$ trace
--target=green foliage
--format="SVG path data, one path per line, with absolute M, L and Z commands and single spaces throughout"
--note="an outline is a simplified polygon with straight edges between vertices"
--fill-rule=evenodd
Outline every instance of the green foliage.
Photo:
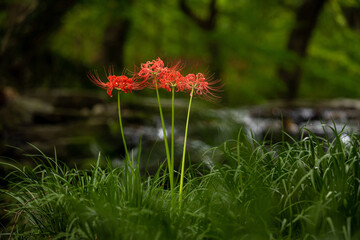
M 309 57 L 304 65 L 305 69 L 303 86 L 302 84 L 301 97 L 312 98 L 347 97 L 355 98 L 359 96 L 360 92 L 357 85 L 360 74 L 359 61 L 360 63 L 360 50 L 359 33 L 349 28 L 343 14 L 342 7 L 356 6 L 356 1 L 331 1 L 320 18 L 317 30 L 313 38 L 309 51 Z M 322 89 L 315 94 L 314 89 Z
M 64 59 L 83 66 L 101 68 L 104 64 L 103 54 L 104 43 L 108 26 L 122 19 L 129 19 L 130 31 L 125 43 L 124 64 L 132 70 L 134 63 L 158 57 L 172 61 L 181 59 L 188 65 L 192 65 L 197 70 L 202 71 L 213 62 L 210 43 L 215 44 L 218 49 L 216 60 L 221 68 L 220 78 L 226 83 L 225 102 L 232 105 L 255 103 L 278 97 L 277 92 L 284 87 L 278 76 L 277 70 L 280 65 L 299 60 L 286 50 L 289 35 L 295 23 L 295 11 L 304 1 L 277 0 L 273 1 L 258 0 L 244 1 L 216 0 L 216 28 L 211 31 L 203 30 L 182 11 L 178 1 L 159 0 L 155 2 L 143 0 L 104 1 L 92 0 L 90 1 L 80 1 L 61 18 L 62 25 L 51 37 L 50 48 L 55 57 Z M 360 87 L 358 81 L 360 74 L 359 68 L 360 54 L 359 29 L 354 29 L 349 26 L 345 9 L 351 8 L 359 9 L 359 2 L 355 0 L 331 0 L 326 3 L 309 45 L 308 56 L 302 63 L 304 69 L 299 97 L 306 98 L 358 97 Z M 27 1 L 23 2 L 15 1 L 9 11 L 0 11 L 0 31 L 5 37 L 12 32 L 11 25 L 21 24 L 26 20 L 25 16 L 18 21 L 13 16 L 19 16 L 14 11 L 18 8 L 29 6 L 36 7 L 37 1 Z M 185 1 L 198 18 L 205 19 L 209 16 L 209 0 Z M 71 75 L 69 66 L 60 66 L 73 78 L 79 82 L 79 76 Z M 31 81 L 42 82 L 51 81 L 35 75 Z M 75 86 L 74 80 L 68 79 L 64 82 L 71 83 Z M 6 37 L 2 42 L 2 47 L 6 46 Z M 48 75 L 59 76 L 59 72 Z M 12 1 L 6 1 L 5 6 Z
M 5 207 L 11 216 L 18 216 L 18 221 L 10 225 L 3 236 L 8 236 L 12 226 L 15 229 L 13 239 L 240 239 L 357 239 L 360 235 L 359 229 L 360 225 L 360 184 L 359 139 L 357 135 L 353 135 L 345 142 L 346 135 L 338 134 L 335 128 L 333 140 L 316 137 L 310 133 L 300 141 L 273 143 L 260 143 L 248 138 L 240 132 L 237 139 L 227 141 L 207 153 L 220 163 L 208 171 L 191 165 L 187 172 L 181 212 L 178 207 L 171 208 L 171 195 L 164 177 L 159 170 L 153 177 L 141 177 L 137 169 L 135 175 L 128 174 L 125 168 L 113 168 L 108 164 L 102 166 L 100 157 L 91 170 L 70 169 L 53 159 L 43 156 L 32 156 L 33 160 L 41 161 L 37 167 L 20 169 L 11 164 L 1 163 L 16 168 L 6 179 L 12 183 L 10 189 L 2 192 L 3 196 L 12 199 Z

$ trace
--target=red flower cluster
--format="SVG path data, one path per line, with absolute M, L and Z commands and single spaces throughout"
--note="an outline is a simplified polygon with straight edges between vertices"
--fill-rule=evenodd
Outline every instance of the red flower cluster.
M 212 81 L 214 80 L 210 79 L 210 80 L 205 78 L 205 76 L 201 73 L 197 73 L 196 75 L 192 74 L 188 74 L 185 78 L 187 78 L 187 81 L 190 86 L 191 89 L 194 89 L 194 94 L 205 98 L 208 100 L 214 100 L 220 97 L 213 93 L 215 92 L 220 92 L 222 87 L 222 85 L 218 86 L 215 86 L 221 81 L 219 80 Z
M 179 62 L 171 67 L 165 67 L 163 62 L 159 57 L 157 60 L 149 61 L 144 64 L 141 64 L 141 68 L 136 75 L 137 78 L 142 79 L 144 84 L 151 88 L 162 88 L 170 91 L 174 88 L 178 92 L 192 92 L 196 95 L 204 98 L 211 101 L 219 97 L 213 92 L 220 92 L 221 86 L 216 86 L 220 81 L 214 81 L 210 78 L 207 79 L 202 73 L 194 74 L 189 74 L 184 77 L 180 72 L 182 68 Z M 147 83 L 148 79 L 152 79 L 152 82 L 148 82 Z
M 168 69 L 164 71 L 159 75 L 158 80 L 159 88 L 163 88 L 167 90 L 168 91 L 172 91 L 172 88 L 176 88 L 177 93 L 178 92 L 180 91 L 181 92 L 185 91 L 187 87 L 185 77 L 183 77 L 179 71 L 174 68 L 175 69 Z
M 156 75 L 167 69 L 166 66 L 164 69 L 164 64 L 162 60 L 160 58 L 156 59 L 158 60 L 148 61 L 144 64 L 141 64 L 141 68 L 139 72 L 137 74 L 138 77 L 143 78 L 146 80 L 152 75 Z
M 113 89 L 119 90 L 125 93 L 130 92 L 132 92 L 132 90 L 137 90 L 141 89 L 140 84 L 133 80 L 133 78 L 129 78 L 125 75 L 117 76 L 110 72 L 113 72 L 109 70 L 109 74 L 107 76 L 108 82 L 105 83 L 101 81 L 101 80 L 97 72 L 88 74 L 89 79 L 96 85 L 102 88 L 107 90 L 107 93 L 111 98 Z
M 107 75 L 108 82 L 105 83 L 101 81 L 97 72 L 88 74 L 88 76 L 93 83 L 98 86 L 107 90 L 108 94 L 111 98 L 113 89 L 119 90 L 125 93 L 130 92 L 133 90 L 139 90 L 145 87 L 154 88 L 162 88 L 172 92 L 172 88 L 177 92 L 191 92 L 196 95 L 211 101 L 215 100 L 219 98 L 214 92 L 220 92 L 221 86 L 216 86 L 220 81 L 214 81 L 210 78 L 206 78 L 202 73 L 183 75 L 179 72 L 182 68 L 179 62 L 171 67 L 165 67 L 164 63 L 159 57 L 158 59 L 141 64 L 140 70 L 134 74 L 134 75 L 131 79 L 124 75 L 118 76 L 114 75 L 112 68 Z

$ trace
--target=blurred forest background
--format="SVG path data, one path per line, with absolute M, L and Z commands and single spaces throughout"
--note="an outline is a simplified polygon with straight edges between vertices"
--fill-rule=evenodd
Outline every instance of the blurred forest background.
M 312 99 L 341 97 L 354 98 L 360 97 L 360 0 L 240 0 L 236 1 L 224 0 L 159 0 L 155 1 L 141 0 L 2 0 L 0 4 L 0 77 L 2 93 L 5 86 L 10 86 L 21 93 L 35 88 L 56 88 L 95 89 L 85 75 L 89 71 L 113 64 L 119 72 L 125 67 L 131 69 L 142 62 L 160 57 L 171 62 L 181 59 L 190 69 L 207 70 L 226 83 L 222 103 L 231 106 L 259 103 L 269 99 L 281 99 L 308 98 Z

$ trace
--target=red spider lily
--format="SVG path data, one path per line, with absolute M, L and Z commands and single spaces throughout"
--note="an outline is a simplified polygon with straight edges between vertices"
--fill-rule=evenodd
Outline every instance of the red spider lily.
M 128 78 L 127 76 L 122 75 L 120 76 L 109 76 L 108 78 L 111 83 L 112 81 L 112 84 L 115 89 L 123 91 L 124 93 L 131 92 L 134 88 L 134 82 L 132 78 Z
M 140 90 L 142 85 L 135 81 L 133 79 L 126 76 L 125 75 L 117 76 L 113 74 L 113 69 L 110 69 L 108 74 L 107 75 L 108 82 L 104 83 L 100 78 L 97 72 L 93 73 L 88 73 L 88 76 L 91 81 L 96 85 L 102 88 L 107 90 L 107 93 L 111 98 L 113 89 L 119 90 L 125 93 L 132 92 L 132 90 Z
M 211 78 L 207 78 L 201 73 L 193 74 L 189 74 L 185 77 L 179 72 L 183 68 L 180 64 L 180 61 L 171 67 L 165 67 L 164 62 L 159 58 L 155 59 L 157 60 L 148 61 L 145 63 L 141 64 L 140 70 L 135 74 L 137 79 L 142 79 L 141 85 L 144 87 L 155 88 L 163 88 L 169 91 L 176 90 L 176 92 L 193 91 L 193 95 L 194 94 L 203 98 L 210 101 L 215 101 L 221 97 L 216 95 L 216 92 L 221 92 L 222 85 L 219 86 L 218 84 L 221 80 L 215 80 L 215 81 Z M 153 82 L 147 82 L 150 78 Z
M 178 92 L 182 92 L 190 89 L 188 82 L 187 83 L 186 78 L 175 68 L 168 69 L 167 71 L 163 71 L 159 77 L 159 88 L 163 88 L 167 90 L 167 91 L 171 91 L 173 87 L 177 90 L 174 91 Z
M 189 89 L 189 87 L 186 80 L 179 71 L 183 68 L 180 64 L 180 62 L 176 63 L 173 67 L 165 67 L 163 62 L 159 57 L 157 60 L 149 61 L 144 64 L 141 64 L 141 70 L 136 74 L 138 78 L 144 78 L 143 83 L 147 84 L 148 88 L 163 88 L 170 92 L 175 87 L 177 92 L 181 91 L 182 92 Z M 145 82 L 152 77 L 152 81 L 150 84 Z
M 196 75 L 194 74 L 188 74 L 185 78 L 188 85 L 191 90 L 193 89 L 193 94 L 194 94 L 203 98 L 210 101 L 215 101 L 220 98 L 220 97 L 215 94 L 214 92 L 221 92 L 222 85 L 218 86 L 215 86 L 221 81 L 219 80 L 214 80 L 210 78 L 206 79 L 206 77 L 201 73 L 197 73 Z
M 162 60 L 160 58 L 156 59 L 158 60 L 148 61 L 144 64 L 141 64 L 141 68 L 139 72 L 138 71 L 137 76 L 146 80 L 152 75 L 155 74 L 159 74 L 163 71 L 167 69 L 168 68 L 164 68 L 164 64 Z

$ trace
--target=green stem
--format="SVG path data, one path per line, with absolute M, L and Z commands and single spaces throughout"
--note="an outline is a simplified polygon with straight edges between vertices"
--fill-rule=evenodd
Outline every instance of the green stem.
M 166 153 L 168 165 L 170 182 L 170 188 L 172 192 L 173 190 L 173 175 L 169 172 L 171 172 L 171 159 L 168 145 L 166 131 L 162 110 L 159 93 L 157 86 L 157 79 L 155 79 L 155 86 L 157 97 L 158 102 L 159 110 L 161 121 L 163 131 L 164 141 Z
M 174 177 L 174 137 L 175 139 L 174 132 L 174 127 L 175 109 L 174 103 L 175 95 L 175 89 L 173 86 L 172 91 L 172 121 L 171 126 L 172 124 L 171 135 L 171 168 L 169 172 L 169 175 L 170 173 L 172 180 Z M 174 186 L 171 186 L 171 189 L 172 203 L 173 205 L 174 195 Z
M 189 119 L 190 115 L 191 105 L 193 96 L 194 88 L 193 88 L 190 94 L 190 97 L 188 110 L 186 124 L 184 139 L 184 143 L 182 159 L 180 183 L 179 198 L 179 208 L 181 211 L 181 205 L 183 185 L 184 173 L 185 164 L 186 146 L 188 130 Z
M 131 165 L 130 157 L 128 152 L 127 145 L 125 139 L 122 123 L 121 111 L 120 96 L 120 91 L 118 91 L 118 110 L 119 122 L 121 133 L 123 143 L 125 151 L 126 157 L 127 162 L 132 169 L 132 163 Z M 127 172 L 127 169 L 126 170 Z

